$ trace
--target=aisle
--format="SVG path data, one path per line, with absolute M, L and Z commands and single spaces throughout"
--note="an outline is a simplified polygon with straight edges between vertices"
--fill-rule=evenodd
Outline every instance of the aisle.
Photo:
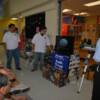
M 76 83 L 67 84 L 65 87 L 59 88 L 57 87 L 49 81 L 44 79 L 41 74 L 42 74 L 41 71 L 31 72 L 29 66 L 27 65 L 25 60 L 21 59 L 21 63 L 22 71 L 16 71 L 14 68 L 14 61 L 13 64 L 13 70 L 17 76 L 20 81 L 25 84 L 31 87 L 31 89 L 28 94 L 34 99 L 32 100 L 92 100 L 89 98 L 91 98 L 92 82 L 90 81 L 85 80 L 83 86 L 82 90 L 80 94 L 77 94 L 77 90 L 78 88 Z M 1 45 L 0 48 L 0 57 L 5 64 L 6 59 L 5 58 L 5 53 Z

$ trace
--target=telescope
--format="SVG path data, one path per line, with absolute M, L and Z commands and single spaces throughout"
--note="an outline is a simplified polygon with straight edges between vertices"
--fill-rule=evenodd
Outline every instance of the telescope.
M 78 91 L 76 92 L 79 93 L 80 93 L 82 86 L 85 76 L 85 74 L 87 71 L 89 60 L 91 57 L 92 53 L 96 52 L 95 51 L 95 48 L 91 46 L 85 46 L 81 49 L 88 50 L 89 51 L 87 55 L 84 59 L 84 64 L 85 66 L 84 67 L 83 74 L 81 78 L 81 80 Z

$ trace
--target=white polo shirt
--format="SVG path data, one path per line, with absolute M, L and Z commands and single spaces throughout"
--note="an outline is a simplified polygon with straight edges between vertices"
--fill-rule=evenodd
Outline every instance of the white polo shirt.
M 45 53 L 46 49 L 46 46 L 50 46 L 50 41 L 47 35 L 42 36 L 40 35 L 42 34 L 38 33 L 33 37 L 32 41 L 32 45 L 33 43 L 35 46 L 34 51 L 36 52 Z
M 6 42 L 6 46 L 7 50 L 10 50 L 18 48 L 18 44 L 20 40 L 19 37 L 19 35 L 17 33 L 7 32 L 4 34 L 3 41 L 5 44 Z
M 100 62 L 100 38 L 97 42 L 96 48 L 93 58 L 96 62 Z

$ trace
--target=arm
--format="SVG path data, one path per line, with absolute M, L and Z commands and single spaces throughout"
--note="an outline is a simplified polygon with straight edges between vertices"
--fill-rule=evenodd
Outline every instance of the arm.
M 46 45 L 47 51 L 52 52 L 52 48 L 51 43 L 48 37 L 46 37 Z
M 99 63 L 100 61 L 100 56 L 99 58 L 100 52 L 100 38 L 97 42 L 95 52 L 93 58 L 95 61 Z
M 6 43 L 7 37 L 6 32 L 3 37 L 2 43 L 3 41 L 4 45 L 4 50 L 6 51 L 7 50 L 6 45 Z
M 20 44 L 21 40 L 21 39 L 19 35 L 18 36 L 18 41 Z
M 6 43 L 4 43 L 3 47 L 4 45 L 4 50 L 6 53 L 7 50 Z
M 51 45 L 47 45 L 47 47 L 46 45 L 47 51 L 52 52 L 52 48 Z
M 37 40 L 37 36 L 35 35 L 32 40 L 31 43 L 32 41 L 32 51 L 34 52 L 36 40 Z
M 32 44 L 32 52 L 34 52 L 35 44 Z

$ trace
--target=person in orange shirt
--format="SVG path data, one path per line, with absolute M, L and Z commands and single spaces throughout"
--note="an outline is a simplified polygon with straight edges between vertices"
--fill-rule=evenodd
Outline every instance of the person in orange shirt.
M 24 29 L 23 29 L 20 35 L 20 40 L 19 45 L 19 49 L 22 50 L 25 48 L 25 34 Z

